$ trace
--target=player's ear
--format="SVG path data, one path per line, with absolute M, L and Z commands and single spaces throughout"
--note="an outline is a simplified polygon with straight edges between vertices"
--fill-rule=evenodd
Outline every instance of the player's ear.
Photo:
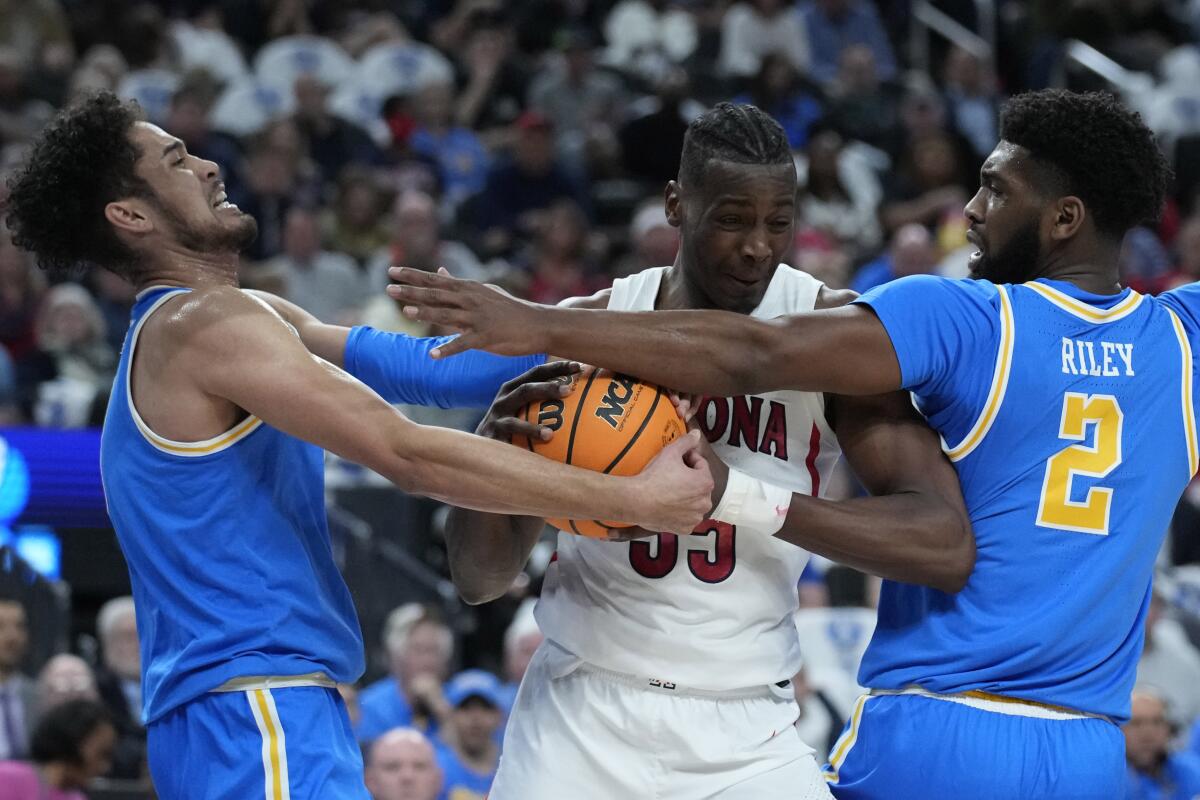
M 1080 198 L 1072 195 L 1060 198 L 1054 208 L 1054 218 L 1051 228 L 1050 235 L 1052 239 L 1061 241 L 1072 238 L 1080 229 L 1087 217 L 1086 209 Z
M 118 230 L 133 234 L 142 234 L 150 232 L 153 228 L 153 224 L 146 213 L 143 204 L 134 199 L 109 202 L 104 210 L 106 220 Z
M 682 188 L 678 182 L 670 179 L 664 191 L 665 211 L 668 224 L 678 228 L 682 223 Z

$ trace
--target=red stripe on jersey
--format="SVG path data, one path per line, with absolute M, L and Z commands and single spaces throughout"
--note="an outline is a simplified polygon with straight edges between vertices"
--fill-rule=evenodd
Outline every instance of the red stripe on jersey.
M 552 554 L 550 561 L 547 563 L 553 563 L 558 560 L 558 554 L 556 549 Z
M 812 428 L 809 451 L 805 461 L 806 466 L 809 471 L 812 489 L 811 494 L 815 497 L 819 495 L 820 481 L 820 474 L 816 467 L 816 461 L 820 453 L 821 437 L 818 426 L 814 423 Z

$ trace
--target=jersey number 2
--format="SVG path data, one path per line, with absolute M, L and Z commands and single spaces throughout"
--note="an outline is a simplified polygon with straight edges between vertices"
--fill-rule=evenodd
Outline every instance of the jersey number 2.
M 652 551 L 649 539 L 630 542 L 629 561 L 634 570 L 644 577 L 654 579 L 663 578 L 676 567 L 680 540 L 690 543 L 693 536 L 711 537 L 711 546 L 707 548 L 688 548 L 687 553 L 688 568 L 696 578 L 707 583 L 719 583 L 729 578 L 736 564 L 735 547 L 736 530 L 734 526 L 712 520 L 706 520 L 688 537 L 666 534 L 658 534 L 656 552 Z
M 1038 510 L 1037 525 L 1048 528 L 1100 535 L 1108 535 L 1113 489 L 1100 486 L 1090 487 L 1082 501 L 1071 500 L 1074 477 L 1079 476 L 1102 478 L 1108 476 L 1122 461 L 1122 445 L 1123 413 L 1116 398 L 1111 395 L 1091 395 L 1069 392 L 1065 396 L 1060 425 L 1060 438 L 1076 442 L 1050 458 L 1047 463 Z M 1095 428 L 1091 447 L 1085 444 L 1088 425 Z

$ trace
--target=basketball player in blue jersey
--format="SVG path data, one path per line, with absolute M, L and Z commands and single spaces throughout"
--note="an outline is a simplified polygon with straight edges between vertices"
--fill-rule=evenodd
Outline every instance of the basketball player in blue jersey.
M 974 281 L 912 276 L 877 288 L 848 307 L 764 321 L 711 311 L 634 314 L 541 307 L 510 300 L 480 285 L 398 271 L 392 292 L 410 305 L 409 313 L 466 332 L 438 356 L 475 346 L 506 354 L 544 350 L 614 368 L 687 391 L 718 396 L 789 388 L 865 395 L 905 388 L 938 434 L 958 473 L 977 540 L 977 567 L 959 594 L 888 581 L 882 589 L 877 630 L 861 666 L 859 682 L 873 690 L 859 702 L 826 770 L 832 790 L 840 798 L 1116 798 L 1123 793 L 1123 741 L 1118 725 L 1127 719 L 1155 558 L 1177 500 L 1197 469 L 1194 350 L 1200 342 L 1200 288 L 1193 284 L 1152 299 L 1120 286 L 1118 256 L 1124 233 L 1160 213 L 1168 170 L 1148 128 L 1109 96 L 1048 90 L 1014 97 L 1001 115 L 1001 141 L 982 166 L 980 189 L 968 205 Z M 797 497 L 788 516 L 820 514 L 822 500 Z
M 569 468 L 480 437 L 412 424 L 386 401 L 479 405 L 532 361 L 475 357 L 462 369 L 439 374 L 420 356 L 431 343 L 373 331 L 323 325 L 291 304 L 237 288 L 238 254 L 257 232 L 254 220 L 227 202 L 216 165 L 187 153 L 181 141 L 137 118 L 136 109 L 103 92 L 60 114 L 39 137 L 11 184 L 7 218 L 15 243 L 35 252 L 44 268 L 91 262 L 129 278 L 139 289 L 106 417 L 100 457 L 109 511 L 129 567 L 138 616 L 150 768 L 159 795 L 166 798 L 366 798 L 360 755 L 335 683 L 356 681 L 363 669 L 363 641 L 349 593 L 333 562 L 324 508 L 322 447 L 367 466 L 410 492 L 491 511 L 637 520 L 667 529 L 698 522 L 711 504 L 712 481 L 691 437 L 668 449 L 639 477 L 619 478 Z

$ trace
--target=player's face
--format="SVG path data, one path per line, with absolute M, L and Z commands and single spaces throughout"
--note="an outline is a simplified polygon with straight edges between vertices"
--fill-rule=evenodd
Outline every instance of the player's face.
M 1043 196 L 1024 177 L 1031 156 L 1025 149 L 1002 141 L 989 156 L 981 168 L 979 190 L 964 209 L 970 224 L 967 238 L 976 249 L 968 261 L 972 277 L 985 279 L 995 283 L 1019 283 L 1030 279 L 1038 274 L 1044 249 L 1041 231 L 1041 219 L 1046 209 Z
M 703 185 L 689 188 L 672 182 L 667 189 L 667 220 L 681 228 L 680 260 L 685 278 L 710 307 L 747 314 L 759 305 L 779 264 L 792 249 L 796 185 L 794 165 L 750 165 L 711 160 L 706 167 Z
M 25 611 L 20 603 L 9 601 L 0 601 L 0 670 L 8 670 L 16 668 L 24 657 L 28 643 L 28 631 Z
M 154 202 L 144 204 L 143 211 L 154 225 L 154 229 L 161 232 L 173 243 L 195 252 L 239 252 L 252 242 L 257 232 L 256 221 L 227 200 L 217 165 L 188 153 L 182 142 L 151 123 L 138 122 L 130 135 L 141 154 L 137 166 L 138 174 L 152 190 Z

